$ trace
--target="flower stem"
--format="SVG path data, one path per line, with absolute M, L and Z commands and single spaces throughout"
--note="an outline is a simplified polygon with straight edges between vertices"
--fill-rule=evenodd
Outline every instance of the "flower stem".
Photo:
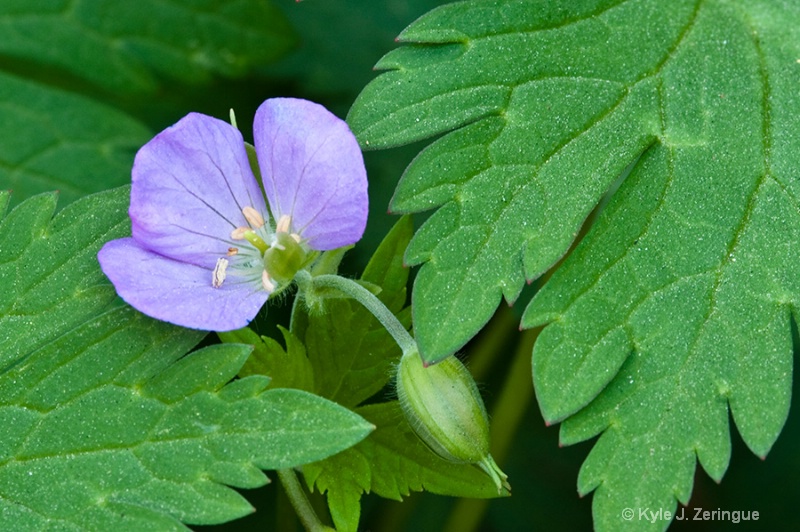
M 416 342 L 399 320 L 395 316 L 374 294 L 356 281 L 333 274 L 311 276 L 306 272 L 301 271 L 296 278 L 300 287 L 309 283 L 314 288 L 333 288 L 347 295 L 361 303 L 386 329 L 401 349 L 404 355 L 417 352 Z
M 336 530 L 323 524 L 317 516 L 308 499 L 293 469 L 283 469 L 277 471 L 278 476 L 285 490 L 287 495 L 299 518 L 306 530 L 310 532 L 323 532 L 334 531 Z

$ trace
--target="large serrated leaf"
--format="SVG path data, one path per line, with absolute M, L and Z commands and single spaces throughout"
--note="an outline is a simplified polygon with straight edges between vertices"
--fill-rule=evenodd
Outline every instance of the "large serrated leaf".
M 527 309 L 523 326 L 547 325 L 534 349 L 534 380 L 543 414 L 550 422 L 564 419 L 562 442 L 571 443 L 604 433 L 582 470 L 579 486 L 584 493 L 597 488 L 593 508 L 598 529 L 665 527 L 666 521 L 621 520 L 622 508 L 673 508 L 690 495 L 696 458 L 715 480 L 723 476 L 730 455 L 729 409 L 745 442 L 760 456 L 767 454 L 787 417 L 791 380 L 791 314 L 800 296 L 796 255 L 800 251 L 799 166 L 800 6 L 788 2 L 665 1 L 649 0 L 559 2 L 508 0 L 463 2 L 434 10 L 402 33 L 401 40 L 418 42 L 390 53 L 378 65 L 391 70 L 366 87 L 348 118 L 364 147 L 391 146 L 447 132 L 412 163 L 398 187 L 393 206 L 398 211 L 416 211 L 441 206 L 417 234 L 407 253 L 408 262 L 423 264 L 413 292 L 415 330 L 425 357 L 436 361 L 466 342 L 492 313 L 502 295 L 513 301 L 525 280 L 540 275 L 565 253 L 587 215 L 628 166 L 632 171 L 590 233 Z
M 114 289 L 98 267 L 96 254 L 104 242 L 129 234 L 130 223 L 127 216 L 128 190 L 123 188 L 91 196 L 62 210 L 52 219 L 57 200 L 56 194 L 39 195 L 24 202 L 0 220 L 0 338 L 0 370 L 23 359 L 29 353 L 106 309 L 116 297 Z
M 518 0 L 502 2 L 470 2 L 441 7 L 425 16 L 400 35 L 404 41 L 432 40 L 442 44 L 409 46 L 388 54 L 377 67 L 391 69 L 366 87 L 350 111 L 349 122 L 363 146 L 372 148 L 409 142 L 465 125 L 431 145 L 407 168 L 391 206 L 400 213 L 442 206 L 425 224 L 412 243 L 405 259 L 411 264 L 424 263 L 414 287 L 414 324 L 423 357 L 435 362 L 460 348 L 490 317 L 502 296 L 513 302 L 525 282 L 540 275 L 565 253 L 585 218 L 622 170 L 656 139 L 661 123 L 658 107 L 659 84 L 652 71 L 660 68 L 693 19 L 693 2 L 604 2 L 602 7 L 579 2 L 560 6 L 550 3 Z M 459 20 L 458 38 L 447 28 Z M 636 43 L 635 60 L 622 61 L 632 54 L 632 43 Z M 484 9 L 481 17 L 469 11 Z
M 0 372 L 0 426 L 4 427 L 0 448 L 0 528 L 4 530 L 173 529 L 183 528 L 180 523 L 219 523 L 253 511 L 246 500 L 225 485 L 254 488 L 268 481 L 260 469 L 286 468 L 325 458 L 362 440 L 373 428 L 357 415 L 325 399 L 297 390 L 264 390 L 269 380 L 259 375 L 230 382 L 252 351 L 249 346 L 231 344 L 206 348 L 184 356 L 205 334 L 157 322 L 125 306 L 106 310 L 114 289 L 102 279 L 95 253 L 104 238 L 126 232 L 120 205 L 127 196 L 126 188 L 82 199 L 50 220 L 56 202 L 53 195 L 33 197 L 7 215 L 0 226 L 0 262 L 6 269 L 0 280 L 0 294 L 11 294 L 0 322 L 2 368 Z M 81 294 L 89 289 L 98 292 L 90 297 Z
M 41 67 L 53 67 L 84 79 L 104 89 L 118 93 L 154 93 L 159 85 L 158 77 L 167 77 L 191 84 L 207 80 L 213 75 L 238 76 L 282 54 L 292 44 L 292 32 L 282 14 L 272 3 L 261 0 L 215 1 L 179 0 L 146 0 L 133 3 L 113 0 L 36 0 L 23 2 L 3 2 L 0 7 L 0 55 L 17 70 L 30 71 L 29 62 Z

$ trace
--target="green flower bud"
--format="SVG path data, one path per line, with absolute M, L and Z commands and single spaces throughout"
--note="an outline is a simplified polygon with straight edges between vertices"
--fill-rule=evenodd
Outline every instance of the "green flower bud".
M 293 236 L 285 232 L 279 232 L 275 234 L 277 242 L 266 250 L 263 257 L 264 267 L 269 276 L 281 285 L 287 284 L 291 282 L 297 273 L 305 264 L 307 260 L 307 255 L 302 245 L 295 240 Z
M 489 453 L 489 425 L 487 413 L 473 378 L 464 365 L 454 355 L 436 364 L 425 367 L 418 352 L 412 352 L 403 356 L 399 365 L 396 382 L 398 397 L 405 416 L 420 439 L 439 456 L 451 462 L 476 464 L 494 480 L 500 493 L 503 487 L 510 488 L 506 481 L 507 477 L 498 467 Z

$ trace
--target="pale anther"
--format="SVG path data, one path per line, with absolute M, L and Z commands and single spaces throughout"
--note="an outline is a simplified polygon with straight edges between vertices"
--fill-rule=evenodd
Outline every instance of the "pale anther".
M 247 221 L 253 229 L 257 229 L 262 227 L 265 225 L 265 221 L 261 214 L 252 207 L 248 206 L 242 209 L 242 213 Z
M 282 215 L 277 222 L 276 233 L 281 232 L 288 232 L 290 228 L 291 222 L 291 217 L 288 215 Z
M 276 289 L 276 285 L 271 280 L 268 273 L 264 270 L 262 273 L 262 285 L 268 292 L 272 292 Z
M 232 231 L 230 235 L 230 237 L 234 240 L 242 240 L 246 237 L 244 236 L 246 231 L 250 231 L 252 229 L 245 227 L 238 227 Z
M 226 258 L 218 258 L 216 264 L 212 273 L 212 286 L 215 288 L 219 288 L 223 283 L 226 277 L 226 270 L 228 266 L 229 262 Z

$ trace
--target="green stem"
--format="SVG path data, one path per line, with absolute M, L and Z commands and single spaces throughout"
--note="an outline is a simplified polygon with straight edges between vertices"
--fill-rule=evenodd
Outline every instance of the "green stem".
M 299 518 L 306 530 L 310 532 L 325 532 L 334 531 L 336 530 L 323 524 L 317 516 L 308 499 L 293 469 L 283 469 L 277 471 L 278 476 L 285 490 L 287 495 Z
M 304 271 L 299 271 L 296 280 L 301 288 L 308 289 L 308 284 L 312 289 L 325 287 L 335 289 L 347 295 L 361 303 L 386 329 L 402 350 L 404 356 L 417 351 L 416 342 L 399 320 L 395 316 L 374 294 L 355 281 L 337 275 L 329 274 L 313 276 Z

